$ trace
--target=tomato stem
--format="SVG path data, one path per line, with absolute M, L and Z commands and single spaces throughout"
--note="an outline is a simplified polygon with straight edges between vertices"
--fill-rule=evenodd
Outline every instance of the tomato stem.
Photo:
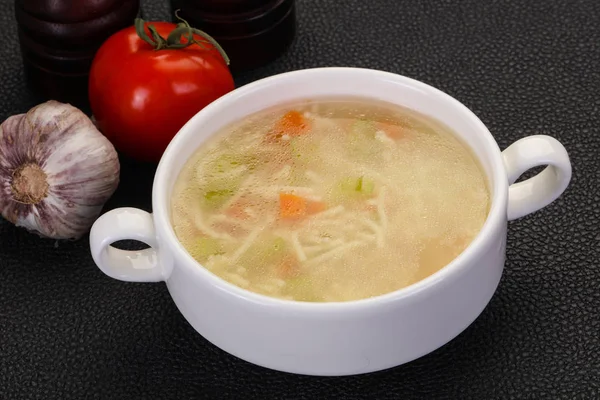
M 206 43 L 210 43 L 220 54 L 228 66 L 230 64 L 230 60 L 223 48 L 219 44 L 218 42 L 204 31 L 191 27 L 187 21 L 180 17 L 177 10 L 174 15 L 181 21 L 170 33 L 166 39 L 160 35 L 154 26 L 150 24 L 147 25 L 148 33 L 146 30 L 146 21 L 139 17 L 135 18 L 135 28 L 139 37 L 153 47 L 155 51 L 166 49 L 182 49 L 195 44 L 205 49 L 207 48 Z M 197 40 L 194 35 L 201 36 L 201 41 Z M 185 44 L 181 41 L 183 37 L 187 38 Z

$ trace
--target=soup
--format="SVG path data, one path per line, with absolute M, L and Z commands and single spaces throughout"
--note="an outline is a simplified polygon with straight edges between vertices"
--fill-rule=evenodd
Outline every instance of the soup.
M 442 268 L 461 253 L 480 231 L 489 211 L 490 197 L 484 173 L 470 151 L 441 123 L 406 108 L 364 99 L 334 99 L 300 102 L 262 111 L 227 127 L 201 146 L 186 163 L 175 183 L 171 201 L 171 215 L 175 234 L 188 252 L 206 269 L 237 286 L 269 296 L 297 301 L 328 302 L 357 300 L 392 292 L 421 280 Z

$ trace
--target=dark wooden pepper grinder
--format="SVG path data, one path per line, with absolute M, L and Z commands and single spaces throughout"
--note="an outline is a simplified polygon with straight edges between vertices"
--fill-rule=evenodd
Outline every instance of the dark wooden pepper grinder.
M 18 25 L 18 33 L 25 72 L 29 86 L 44 99 L 52 99 L 73 104 L 84 109 L 88 107 L 87 92 L 89 72 L 94 55 L 103 42 L 114 33 L 133 24 L 140 7 L 140 0 L 15 0 L 15 14 Z
M 296 27 L 295 0 L 171 0 L 171 6 L 173 13 L 179 9 L 178 15 L 194 27 L 205 31 L 218 41 L 231 59 L 230 69 L 236 72 L 252 69 L 263 65 L 273 60 L 282 54 L 289 46 L 295 37 Z

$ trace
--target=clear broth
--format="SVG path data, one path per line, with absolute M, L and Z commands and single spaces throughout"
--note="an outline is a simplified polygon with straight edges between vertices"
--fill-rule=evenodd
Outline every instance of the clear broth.
M 327 302 L 357 300 L 392 292 L 421 280 L 442 268 L 462 252 L 480 231 L 489 213 L 490 197 L 485 174 L 470 151 L 449 128 L 435 120 L 403 107 L 371 100 L 333 98 L 287 104 L 257 113 L 226 127 L 198 149 L 185 165 L 177 179 L 171 200 L 171 216 L 176 235 L 186 249 L 198 262 L 218 276 L 240 287 L 269 296 L 299 301 Z

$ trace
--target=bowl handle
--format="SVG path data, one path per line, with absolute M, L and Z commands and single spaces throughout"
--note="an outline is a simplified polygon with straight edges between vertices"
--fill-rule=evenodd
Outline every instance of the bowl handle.
M 552 137 L 541 135 L 533 135 L 516 141 L 502 152 L 503 159 L 508 178 L 509 188 L 507 216 L 509 221 L 519 218 L 536 211 L 548 205 L 560 196 L 566 189 L 570 181 L 572 172 L 570 160 L 566 150 L 562 144 Z M 544 165 L 548 166 L 537 175 L 519 183 L 513 183 L 528 169 Z
M 91 229 L 90 236 L 90 246 L 93 259 L 99 268 L 107 275 L 118 280 L 134 282 L 156 282 L 166 280 L 159 264 L 158 247 L 152 215 L 145 211 L 133 208 L 116 208 L 104 214 L 96 220 Z M 137 240 L 145 243 L 151 247 L 137 251 L 128 251 L 115 248 L 111 244 L 120 240 Z

